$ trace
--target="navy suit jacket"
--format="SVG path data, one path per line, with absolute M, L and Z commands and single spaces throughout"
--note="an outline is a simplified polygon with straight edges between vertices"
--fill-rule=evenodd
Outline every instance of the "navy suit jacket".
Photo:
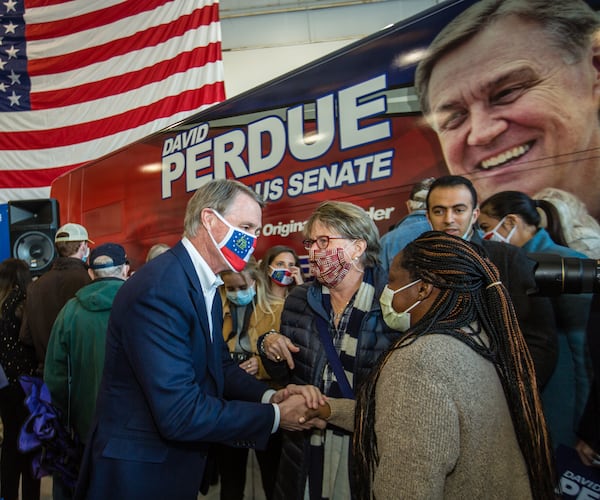
M 265 448 L 274 422 L 274 409 L 270 404 L 258 404 L 267 387 L 240 369 L 231 359 L 221 334 L 221 322 L 213 326 L 214 335 L 211 341 L 205 304 L 200 282 L 186 249 L 181 242 L 172 249 L 141 267 L 120 289 L 114 301 L 108 328 L 104 372 L 98 396 L 95 420 L 86 449 L 76 493 L 76 498 L 97 499 L 117 498 L 196 499 L 202 478 L 208 443 L 219 442 L 232 446 Z

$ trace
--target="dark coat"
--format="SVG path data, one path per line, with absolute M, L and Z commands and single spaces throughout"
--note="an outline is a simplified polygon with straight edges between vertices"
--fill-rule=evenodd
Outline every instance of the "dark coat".
M 598 453 L 600 453 L 600 330 L 600 294 L 594 294 L 587 328 L 587 339 L 594 373 L 594 377 L 592 386 L 585 410 L 579 424 L 577 435 Z
M 32 375 L 37 365 L 33 348 L 24 344 L 19 341 L 19 331 L 21 323 L 18 311 L 22 305 L 25 299 L 25 292 L 16 286 L 9 294 L 2 305 L 0 315 L 0 364 L 3 368 L 9 383 L 13 385 L 18 384 L 18 377 L 21 375 Z
M 85 263 L 80 259 L 72 257 L 59 257 L 54 262 L 51 269 L 29 285 L 27 292 L 24 315 L 20 333 L 20 337 L 23 342 L 34 347 L 38 363 L 38 369 L 40 376 L 43 374 L 44 362 L 51 331 L 55 320 L 58 314 L 67 301 L 73 297 L 80 288 L 91 282 Z
M 529 258 L 524 250 L 516 246 L 482 239 L 476 232 L 470 240 L 484 248 L 490 260 L 495 264 L 499 271 L 501 280 L 509 292 L 523 336 L 529 348 L 535 367 L 538 385 L 541 389 L 550 378 L 556 365 L 558 354 L 558 345 L 557 330 L 551 301 L 547 297 L 535 296 L 531 295 L 537 288 L 534 275 L 535 261 Z
M 328 323 L 329 316 L 323 307 L 321 285 L 314 282 L 295 287 L 286 300 L 281 321 L 281 333 L 290 338 L 300 351 L 294 354 L 295 369 L 290 372 L 285 363 L 273 363 L 263 356 L 263 361 L 269 373 L 280 381 L 301 384 L 312 384 L 318 387 L 322 387 L 322 375 L 327 359 L 316 326 L 316 315 L 322 316 Z M 375 294 L 371 309 L 364 317 L 358 340 L 354 371 L 354 393 L 369 373 L 382 353 L 399 337 L 401 333 L 388 329 L 383 320 L 379 300 L 383 288 L 387 282 L 387 276 L 381 268 L 377 268 L 375 279 Z M 310 431 L 302 432 L 284 432 L 282 452 L 274 497 L 287 500 L 302 499 L 304 494 L 304 485 L 309 471 L 309 445 Z
M 206 308 L 202 288 L 189 254 L 181 242 L 175 247 L 141 267 L 120 289 L 115 299 L 108 326 L 104 371 L 97 402 L 96 414 L 85 454 L 76 497 L 89 500 L 113 498 L 142 499 L 196 499 L 201 483 L 209 442 L 218 442 L 237 447 L 266 447 L 274 422 L 274 408 L 267 404 L 258 404 L 267 387 L 233 363 L 222 337 L 221 312 L 213 320 L 213 338 L 211 342 Z

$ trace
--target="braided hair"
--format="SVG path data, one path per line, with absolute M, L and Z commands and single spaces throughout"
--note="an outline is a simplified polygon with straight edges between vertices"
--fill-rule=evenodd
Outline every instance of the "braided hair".
M 409 272 L 411 279 L 419 279 L 438 288 L 440 292 L 425 315 L 403 335 L 384 353 L 358 393 L 353 446 L 355 461 L 354 477 L 359 498 L 366 499 L 371 497 L 371 485 L 379 459 L 374 428 L 376 407 L 375 390 L 380 373 L 394 351 L 410 344 L 422 336 L 432 334 L 449 335 L 463 342 L 494 364 L 504 390 L 518 442 L 527 467 L 533 498 L 546 499 L 555 497 L 554 489 L 556 482 L 552 451 L 538 392 L 532 360 L 519 327 L 514 310 L 506 289 L 500 281 L 498 269 L 487 258 L 482 248 L 460 238 L 439 232 L 430 231 L 423 234 L 404 249 L 400 265 Z M 489 338 L 485 344 L 478 335 L 483 331 Z M 475 330 L 468 327 L 476 324 Z

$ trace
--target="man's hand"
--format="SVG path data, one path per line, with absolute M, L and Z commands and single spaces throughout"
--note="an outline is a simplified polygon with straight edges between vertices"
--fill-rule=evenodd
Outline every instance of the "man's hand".
M 294 368 L 294 363 L 292 353 L 296 353 L 300 351 L 299 347 L 295 346 L 289 338 L 279 333 L 271 332 L 263 339 L 263 350 L 268 359 L 272 361 L 279 362 L 286 361 L 290 369 Z
M 327 399 L 320 391 L 317 387 L 310 385 L 300 385 L 290 384 L 284 388 L 279 390 L 272 396 L 271 401 L 273 403 L 279 403 L 290 397 L 292 395 L 302 395 L 308 408 L 316 410 L 321 406 L 326 404 Z
M 284 429 L 294 431 L 310 429 L 316 427 L 324 430 L 326 425 L 326 421 L 318 418 L 314 418 L 307 420 L 305 416 L 307 412 L 312 410 L 306 404 L 305 397 L 299 394 L 291 395 L 279 404 L 280 414 L 280 427 Z
M 576 449 L 582 462 L 587 466 L 591 466 L 593 467 L 600 468 L 600 454 L 598 453 L 586 443 L 580 439 L 576 445 Z

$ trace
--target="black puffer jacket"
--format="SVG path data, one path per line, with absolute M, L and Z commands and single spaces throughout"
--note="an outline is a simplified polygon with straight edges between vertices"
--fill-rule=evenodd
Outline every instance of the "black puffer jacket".
M 274 363 L 263 357 L 264 364 L 271 376 L 285 383 L 312 384 L 322 389 L 322 377 L 327 358 L 316 327 L 315 315 L 320 315 L 329 322 L 329 317 L 322 304 L 321 284 L 315 283 L 308 283 L 294 288 L 286 300 L 281 320 L 281 333 L 289 337 L 300 350 L 294 357 L 295 369 L 291 372 L 285 363 Z M 387 282 L 387 276 L 379 266 L 374 271 L 375 294 L 371 309 L 364 317 L 358 341 L 354 370 L 354 392 L 370 371 L 379 357 L 400 334 L 388 328 L 383 321 L 379 300 L 383 288 Z M 309 468 L 308 458 L 310 432 L 284 432 L 282 452 L 274 498 L 289 500 L 304 498 L 304 488 Z

